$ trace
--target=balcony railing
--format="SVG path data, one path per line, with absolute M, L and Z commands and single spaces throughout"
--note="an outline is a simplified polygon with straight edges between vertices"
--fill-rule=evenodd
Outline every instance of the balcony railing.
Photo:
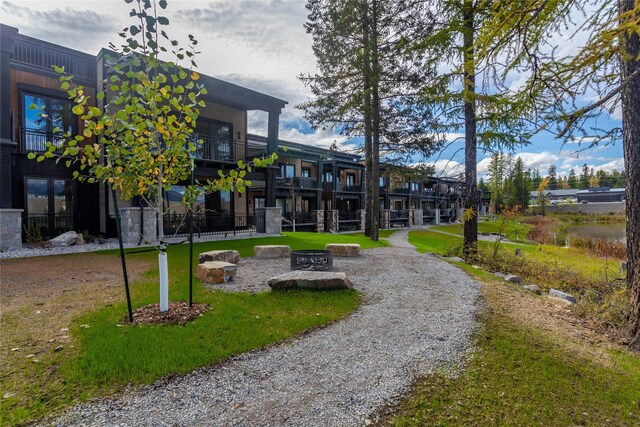
M 258 230 L 264 230 L 264 214 L 260 215 L 244 214 L 227 214 L 203 213 L 203 214 L 193 214 L 193 232 L 195 236 L 222 234 L 234 234 L 255 232 Z M 182 213 L 169 213 L 164 215 L 164 233 L 168 236 L 183 236 L 188 235 L 189 229 L 189 216 Z
M 43 238 L 49 238 L 54 237 L 64 232 L 74 229 L 75 222 L 73 214 L 32 214 L 30 215 L 25 215 L 23 219 L 24 229 L 24 233 L 37 233 Z
M 11 60 L 34 67 L 39 68 L 49 73 L 53 72 L 52 65 L 63 67 L 66 72 L 78 78 L 86 80 L 95 84 L 96 78 L 96 63 L 94 58 L 89 55 L 85 55 L 62 48 L 55 45 L 34 40 L 19 38 L 15 40 L 14 49 Z
M 317 227 L 317 222 L 316 217 L 314 212 L 298 212 L 295 217 L 295 231 L 316 231 Z M 282 216 L 282 231 L 294 231 L 294 219 L 292 213 L 288 213 Z
M 23 129 L 20 130 L 20 149 L 21 153 L 38 152 L 42 152 L 46 151 L 46 143 L 50 142 L 55 146 L 61 146 L 64 140 L 61 134 L 55 134 L 43 131 L 31 129 Z
M 278 187 L 290 189 L 313 189 L 317 188 L 317 180 L 313 178 L 305 177 L 292 177 L 288 178 L 278 177 L 276 180 L 276 186 Z
M 196 140 L 202 140 L 202 144 L 198 146 L 195 157 L 198 159 L 219 161 L 228 162 L 236 162 L 240 160 L 246 161 L 250 161 L 256 158 L 263 158 L 266 154 L 266 148 L 260 146 L 248 145 L 246 141 L 238 140 L 224 139 L 202 134 L 197 134 L 192 137 Z
M 346 192 L 363 192 L 364 190 L 363 186 L 361 185 L 344 185 L 341 191 Z

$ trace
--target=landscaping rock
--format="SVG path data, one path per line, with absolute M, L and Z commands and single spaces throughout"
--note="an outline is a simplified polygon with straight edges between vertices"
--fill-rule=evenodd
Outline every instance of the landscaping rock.
M 352 289 L 354 284 L 347 278 L 345 273 L 333 272 L 307 271 L 296 270 L 291 272 L 285 273 L 268 280 L 268 285 L 275 290 L 280 290 L 297 288 L 319 290 L 348 289 Z
M 325 244 L 325 250 L 332 252 L 334 256 L 339 257 L 358 257 L 360 254 L 360 244 Z
M 258 246 L 254 246 L 254 258 L 264 259 L 287 258 L 290 256 L 291 249 L 290 246 L 282 245 L 262 245 Z
M 84 245 L 85 243 L 83 234 L 79 233 L 78 233 L 74 244 L 77 245 Z
M 524 285 L 523 288 L 535 293 L 539 295 L 541 294 L 541 289 L 536 285 Z
M 519 276 L 510 274 L 505 277 L 505 280 L 510 282 L 513 283 L 521 285 L 523 282 L 521 278 Z
M 239 252 L 236 250 L 214 250 L 199 254 L 199 263 L 202 263 L 210 261 L 221 261 L 234 264 L 238 264 L 241 258 Z
M 74 231 L 68 231 L 50 240 L 49 241 L 50 246 L 55 248 L 56 247 L 67 247 L 75 244 L 78 238 L 78 234 Z
M 577 301 L 575 297 L 567 293 L 554 289 L 550 289 L 549 294 L 550 297 L 558 298 L 562 300 L 566 301 L 574 305 Z
M 448 257 L 447 260 L 457 262 L 465 263 L 464 259 L 463 259 L 459 257 Z
M 491 273 L 495 276 L 502 279 L 504 279 L 508 276 L 506 274 L 499 272 L 493 272 L 495 273 Z
M 199 264 L 196 273 L 197 278 L 204 283 L 219 284 L 234 281 L 236 275 L 237 265 L 221 261 L 209 261 Z

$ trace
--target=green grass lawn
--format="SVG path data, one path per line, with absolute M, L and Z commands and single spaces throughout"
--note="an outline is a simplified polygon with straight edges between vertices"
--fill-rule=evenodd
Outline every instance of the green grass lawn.
M 131 326 L 125 321 L 126 307 L 125 301 L 83 315 L 75 321 L 69 333 L 75 337 L 75 348 L 40 356 L 40 363 L 28 364 L 30 383 L 15 384 L 7 377 L 2 378 L 3 394 L 8 388 L 16 396 L 1 400 L 2 425 L 17 424 L 49 414 L 80 400 L 114 392 L 129 384 L 145 384 L 170 374 L 188 372 L 198 367 L 209 365 L 236 354 L 265 346 L 341 318 L 355 310 L 361 297 L 354 291 L 322 292 L 303 291 L 271 292 L 257 294 L 216 292 L 206 289 L 194 278 L 194 301 L 211 305 L 212 310 L 183 326 Z M 194 267 L 199 252 L 217 249 L 237 249 L 243 257 L 252 256 L 254 245 L 279 244 L 289 245 L 294 249 L 320 249 L 327 243 L 359 243 L 362 248 L 385 246 L 386 242 L 374 242 L 360 234 L 336 235 L 309 233 L 289 233 L 281 237 L 232 240 L 194 244 Z M 188 245 L 169 246 L 170 301 L 188 300 Z M 141 281 L 132 284 L 131 290 L 134 308 L 158 301 L 158 269 L 154 266 Z M 129 251 L 128 259 L 141 258 L 156 262 L 157 251 L 144 252 L 134 249 Z M 83 259 L 90 262 L 90 255 Z
M 618 362 L 612 366 L 606 366 L 572 353 L 536 329 L 515 326 L 507 319 L 488 309 L 483 318 L 483 328 L 475 334 L 476 349 L 464 369 L 457 378 L 438 373 L 429 376 L 417 384 L 410 398 L 401 405 L 397 415 L 388 422 L 395 426 L 562 426 L 588 425 L 597 426 L 636 426 L 640 421 L 640 359 L 625 353 L 617 353 L 612 356 Z
M 497 220 L 493 221 L 480 221 L 478 224 L 478 233 L 499 233 L 502 227 L 502 232 L 507 238 L 509 240 L 516 242 L 525 242 L 527 233 L 533 228 L 531 225 L 512 220 L 507 220 L 503 225 L 501 220 Z M 429 228 L 446 232 L 462 235 L 463 231 L 463 224 L 459 223 L 453 223 L 455 224 L 433 226 Z

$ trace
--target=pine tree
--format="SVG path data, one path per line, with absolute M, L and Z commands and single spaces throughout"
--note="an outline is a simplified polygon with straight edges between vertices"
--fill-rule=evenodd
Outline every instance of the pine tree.
M 567 183 L 570 189 L 576 189 L 579 187 L 579 183 L 574 169 L 572 168 L 570 171 Z
M 547 176 L 549 180 L 547 189 L 551 190 L 556 190 L 559 188 L 558 183 L 556 171 L 556 167 L 555 165 L 551 165 L 548 170 L 548 174 Z

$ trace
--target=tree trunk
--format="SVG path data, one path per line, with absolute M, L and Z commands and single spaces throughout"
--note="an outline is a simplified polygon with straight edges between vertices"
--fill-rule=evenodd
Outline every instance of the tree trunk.
M 371 37 L 370 37 L 372 73 L 371 83 L 372 95 L 372 143 L 372 168 L 373 174 L 372 178 L 373 182 L 372 190 L 372 217 L 376 219 L 372 224 L 371 239 L 375 241 L 379 241 L 379 165 L 380 129 L 380 101 L 379 92 L 380 70 L 378 52 L 377 12 L 377 1 L 373 0 L 372 4 L 373 8 L 373 16 L 371 20 Z
M 622 90 L 622 111 L 624 162 L 626 183 L 626 205 L 627 268 L 627 284 L 631 300 L 630 327 L 632 338 L 640 334 L 640 78 L 636 77 Z M 626 56 L 622 59 L 621 76 L 623 82 L 640 68 L 640 35 L 636 32 L 631 35 L 625 34 L 623 41 L 625 46 Z M 618 6 L 620 14 L 634 10 L 634 0 L 619 0 Z
M 362 0 L 363 57 L 362 60 L 362 66 L 364 86 L 363 101 L 363 114 L 364 136 L 366 184 L 365 203 L 366 214 L 365 223 L 365 234 L 373 240 L 377 240 L 377 233 L 373 228 L 377 229 L 378 220 L 375 214 L 376 199 L 374 195 L 377 183 L 373 180 L 376 175 L 376 168 L 373 161 L 372 138 L 371 115 L 371 68 L 369 26 L 369 22 L 368 5 L 366 0 Z
M 478 228 L 477 205 L 477 152 L 475 100 L 475 63 L 473 46 L 474 40 L 474 13 L 472 0 L 464 0 L 463 13 L 464 27 L 463 31 L 464 47 L 464 105 L 465 127 L 465 179 L 466 189 L 464 209 L 473 211 L 474 215 L 465 215 L 464 226 L 464 259 L 473 259 L 477 253 L 477 238 Z

